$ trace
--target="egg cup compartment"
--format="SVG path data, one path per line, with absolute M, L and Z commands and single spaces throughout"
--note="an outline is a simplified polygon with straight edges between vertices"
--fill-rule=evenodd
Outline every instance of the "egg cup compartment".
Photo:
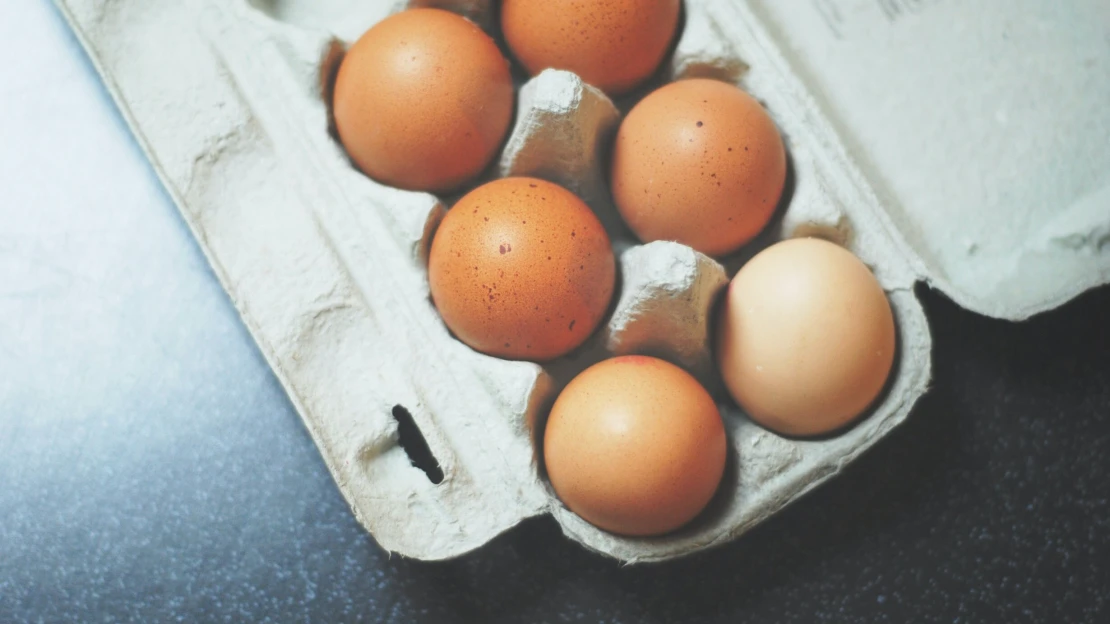
M 698 520 L 671 535 L 628 539 L 598 530 L 564 508 L 543 477 L 534 439 L 555 393 L 575 372 L 612 353 L 647 352 L 676 360 L 715 386 L 709 344 L 713 303 L 728 277 L 759 245 L 719 262 L 676 243 L 635 244 L 611 208 L 599 149 L 620 119 L 612 101 L 568 72 L 546 71 L 522 86 L 515 127 L 496 166 L 498 175 L 529 174 L 558 181 L 582 194 L 613 234 L 623 276 L 609 316 L 587 346 L 547 366 L 484 356 L 452 338 L 429 300 L 426 273 L 427 246 L 447 206 L 430 194 L 388 188 L 357 172 L 330 133 L 326 83 L 341 55 L 341 41 L 327 32 L 342 2 L 191 0 L 160 7 L 141 1 L 57 0 L 89 52 L 265 356 L 291 398 L 355 515 L 385 549 L 421 559 L 444 559 L 471 551 L 528 517 L 550 512 L 568 536 L 596 551 L 626 561 L 655 561 L 688 554 L 734 538 L 833 475 L 903 420 L 929 380 L 930 336 L 912 285 L 920 279 L 874 196 L 807 92 L 740 0 L 687 1 L 686 25 L 666 73 L 729 78 L 764 103 L 781 130 L 792 161 L 794 185 L 789 206 L 759 244 L 799 234 L 820 234 L 843 242 L 872 268 L 888 295 L 898 323 L 899 355 L 889 389 L 867 417 L 832 438 L 794 441 L 763 430 L 728 403 L 722 409 L 730 444 L 729 475 L 714 502 Z M 397 415 L 409 413 L 443 475 L 438 485 L 414 465 L 400 441 Z M 371 15 L 370 3 L 346 3 L 351 9 Z M 155 61 L 145 50 L 176 50 Z

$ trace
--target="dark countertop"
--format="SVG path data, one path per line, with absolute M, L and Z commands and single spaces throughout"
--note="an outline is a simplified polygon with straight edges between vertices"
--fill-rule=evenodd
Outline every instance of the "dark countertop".
M 936 336 L 934 387 L 901 428 L 831 483 L 733 544 L 670 564 L 623 568 L 568 542 L 550 519 L 531 520 L 474 554 L 447 563 L 425 563 L 386 556 L 353 520 L 293 409 L 231 413 L 228 418 L 161 419 L 147 404 L 140 419 L 126 408 L 99 411 L 80 428 L 42 421 L 4 448 L 7 479 L 0 500 L 0 620 L 258 621 L 509 622 L 668 622 L 681 621 L 822 622 L 988 621 L 1101 622 L 1110 614 L 1110 471 L 1110 290 L 1101 289 L 1061 309 L 1020 325 L 978 318 L 930 291 L 921 291 Z M 282 394 L 274 379 L 262 371 L 229 393 Z M 179 383 L 183 394 L 206 377 L 192 374 Z M 10 479 L 10 466 L 19 461 L 33 465 Z M 37 417 L 4 412 L 2 429 L 14 418 Z
M 624 568 L 568 542 L 549 518 L 531 520 L 470 556 L 442 564 L 389 558 L 357 524 L 335 487 L 308 435 L 69 36 L 48 10 L 29 6 L 25 17 L 50 35 L 25 46 L 11 25 L 6 39 L 31 68 L 6 85 L 0 136 L 25 128 L 37 142 L 0 141 L 0 187 L 9 192 L 0 208 L 0 480 L 0 622 L 110 621 L 633 622 L 719 621 L 724 622 L 1105 622 L 1110 612 L 1110 289 L 1104 288 L 1027 323 L 1013 324 L 976 317 L 923 287 L 920 291 L 935 337 L 933 388 L 902 427 L 829 484 L 738 541 L 717 550 L 667 564 Z M 47 60 L 63 69 L 45 73 Z

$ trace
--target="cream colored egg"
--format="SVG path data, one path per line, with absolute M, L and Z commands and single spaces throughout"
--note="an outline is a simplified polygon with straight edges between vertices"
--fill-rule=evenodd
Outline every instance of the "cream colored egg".
M 793 239 L 771 246 L 746 263 L 730 284 L 718 322 L 717 357 L 722 377 L 733 397 L 752 419 L 771 430 L 791 436 L 818 436 L 842 428 L 867 410 L 884 388 L 895 355 L 895 326 L 890 304 L 874 275 L 857 257 L 837 245 L 820 239 Z

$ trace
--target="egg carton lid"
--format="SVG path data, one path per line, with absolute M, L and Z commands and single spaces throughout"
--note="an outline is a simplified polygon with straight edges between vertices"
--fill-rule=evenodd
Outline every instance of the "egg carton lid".
M 993 317 L 1018 320 L 1055 307 L 1090 288 L 1110 281 L 1110 37 L 1110 13 L 1104 0 L 1073 0 L 1065 3 L 1034 0 L 748 0 L 751 15 L 762 24 L 833 125 L 914 258 L 920 275 L 967 309 Z

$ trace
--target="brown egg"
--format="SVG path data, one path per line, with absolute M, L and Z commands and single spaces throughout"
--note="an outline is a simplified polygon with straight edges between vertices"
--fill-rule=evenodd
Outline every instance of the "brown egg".
M 717 406 L 707 392 L 691 375 L 668 362 L 645 356 L 622 356 L 598 363 L 577 376 L 560 394 L 547 421 L 543 443 L 545 464 L 553 489 L 567 507 L 592 524 L 614 533 L 639 536 L 665 534 L 686 524 L 701 512 L 717 490 L 725 466 L 727 439 Z
M 579 346 L 592 334 L 606 312 L 614 290 L 615 261 L 608 236 L 591 209 L 570 191 L 548 181 L 519 177 L 492 181 L 465 195 L 447 214 L 433 239 L 429 263 L 429 280 L 433 300 L 447 326 L 466 344 L 484 353 L 507 358 L 543 361 L 558 357 Z
M 758 102 L 733 85 L 706 79 L 692 79 L 671 83 L 649 94 L 631 110 L 619 128 L 613 150 L 610 174 L 614 200 L 623 218 L 642 241 L 669 240 L 683 243 L 709 255 L 720 256 L 734 251 L 757 235 L 771 218 L 782 193 L 786 174 L 786 157 L 782 140 L 773 122 Z
M 606 0 L 555 2 L 547 0 L 503 0 L 501 8 L 501 25 L 506 41 L 515 56 L 533 76 L 546 68 L 564 69 L 576 73 L 586 82 L 612 95 L 622 94 L 643 82 L 653 74 L 663 59 L 676 32 L 681 0 Z
M 840 429 L 864 412 L 882 391 L 892 366 L 895 350 L 895 327 L 892 312 L 884 291 L 868 268 L 849 251 L 821 239 L 793 239 L 768 247 L 745 264 L 730 284 L 719 319 L 717 343 L 719 369 L 732 395 L 752 419 L 771 430 L 793 436 L 814 436 Z
M 389 185 L 405 189 L 441 192 L 451 190 L 480 174 L 498 151 L 512 119 L 514 99 L 513 88 L 507 62 L 492 39 L 475 25 L 459 15 L 437 9 L 413 9 L 393 15 L 373 26 L 349 49 L 340 67 L 334 90 L 334 116 L 341 142 L 358 167 L 370 177 Z

